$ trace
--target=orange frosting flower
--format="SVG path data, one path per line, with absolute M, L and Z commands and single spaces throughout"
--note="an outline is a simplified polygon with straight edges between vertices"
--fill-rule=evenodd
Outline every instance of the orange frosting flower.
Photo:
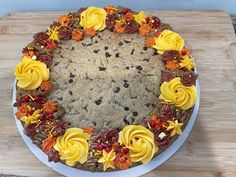
M 118 154 L 114 160 L 114 163 L 116 167 L 123 170 L 129 168 L 131 165 L 132 167 L 132 162 L 128 155 L 129 154 Z
M 93 37 L 94 36 L 96 35 L 96 30 L 93 28 L 86 28 L 85 30 L 86 34 L 87 34 Z
M 23 56 L 30 58 L 32 58 L 34 54 L 34 51 L 30 50 L 26 52 L 23 52 Z
M 134 19 L 133 14 L 130 12 L 129 12 L 125 14 L 124 17 L 125 20 L 130 21 Z
M 87 128 L 83 128 L 84 132 L 87 133 L 91 135 L 94 133 L 94 128 L 90 127 L 85 127 Z
M 169 60 L 168 62 L 167 60 L 165 67 L 168 69 L 176 69 L 180 67 L 180 63 L 178 61 L 174 60 Z
M 142 24 L 139 29 L 139 33 L 141 36 L 145 36 L 150 32 L 151 28 L 152 27 L 148 24 Z
M 124 33 L 125 29 L 125 24 L 121 22 L 119 22 L 115 24 L 114 27 L 115 31 L 118 33 Z
M 180 51 L 179 52 L 181 56 L 182 57 L 186 56 L 190 57 L 190 51 L 186 48 L 184 48 Z
M 57 104 L 55 102 L 51 101 L 47 101 L 47 102 L 43 104 L 43 110 L 48 113 L 52 113 L 56 111 L 57 109 Z
M 154 37 L 150 37 L 146 39 L 145 42 L 146 47 L 152 47 L 155 43 L 155 38 Z
M 78 28 L 77 30 L 73 30 L 72 33 L 72 39 L 78 41 L 82 40 L 83 38 L 83 32 L 81 32 Z
M 63 26 L 68 26 L 70 22 L 70 17 L 66 14 L 61 16 L 60 16 L 58 20 L 62 25 Z
M 57 140 L 53 137 L 49 135 L 48 136 L 47 138 L 43 140 L 42 145 L 42 151 L 46 152 L 53 148 L 54 144 L 55 146 L 56 141 Z
M 19 118 L 19 121 L 22 117 L 27 115 L 27 113 L 28 109 L 29 109 L 27 104 L 25 103 L 24 103 L 19 107 L 18 108 L 18 109 L 16 113 L 15 114 L 18 120 Z
M 51 40 L 47 41 L 47 48 L 53 50 L 57 48 L 57 44 L 56 44 L 55 40 Z
M 158 38 L 158 36 L 162 33 L 158 32 L 154 32 L 154 37 Z
M 40 86 L 40 90 L 45 91 L 46 91 L 50 90 L 53 86 L 53 84 L 49 81 L 42 81 L 41 85 Z

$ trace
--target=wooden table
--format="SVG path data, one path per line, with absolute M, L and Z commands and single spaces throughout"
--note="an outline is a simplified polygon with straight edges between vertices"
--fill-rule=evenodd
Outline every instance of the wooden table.
M 159 12 L 153 11 L 152 13 L 159 16 L 163 21 L 171 24 L 184 38 L 187 42 L 187 45 L 191 50 L 197 64 L 200 75 L 201 91 L 201 105 L 196 124 L 190 136 L 184 145 L 174 156 L 161 166 L 143 176 L 150 177 L 209 177 L 213 176 L 222 177 L 236 177 L 236 69 L 236 45 L 231 43 L 236 41 L 232 24 L 229 15 L 222 11 L 163 11 Z M 17 130 L 13 116 L 12 109 L 11 94 L 14 78 L 13 74 L 15 65 L 19 62 L 22 48 L 31 41 L 33 34 L 47 28 L 50 23 L 61 13 L 18 13 L 5 15 L 0 21 L 0 127 L 0 174 L 8 174 L 28 176 L 61 176 L 42 163 L 31 153 L 23 142 Z

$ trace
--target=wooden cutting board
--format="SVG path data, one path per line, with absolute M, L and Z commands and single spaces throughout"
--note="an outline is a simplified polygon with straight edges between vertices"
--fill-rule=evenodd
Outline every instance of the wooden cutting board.
M 229 15 L 222 11 L 152 11 L 151 14 L 156 15 L 163 21 L 171 24 L 175 30 L 183 36 L 195 59 L 200 76 L 201 90 L 201 105 L 196 124 L 190 136 L 182 147 L 174 156 L 161 166 L 143 176 L 150 177 L 209 177 L 213 176 L 222 177 L 236 177 L 236 72 L 235 68 L 236 56 L 236 45 L 231 43 L 236 41 L 232 24 Z M 19 62 L 22 48 L 32 40 L 32 34 L 46 29 L 50 23 L 63 13 L 17 13 L 4 16 L 0 21 L 0 174 L 8 174 L 28 176 L 61 176 L 42 163 L 31 153 L 22 140 L 17 130 L 13 116 L 12 109 L 11 95 L 14 78 L 13 74 L 15 65 Z

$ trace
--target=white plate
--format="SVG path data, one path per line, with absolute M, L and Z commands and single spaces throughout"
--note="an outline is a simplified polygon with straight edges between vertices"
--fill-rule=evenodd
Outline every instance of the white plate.
M 20 121 L 16 118 L 15 114 L 18 108 L 14 107 L 13 106 L 13 110 L 17 127 L 19 131 L 21 136 L 28 147 L 38 159 L 49 167 L 61 174 L 66 176 L 77 177 L 111 177 L 109 176 L 116 177 L 125 176 L 134 177 L 142 175 L 150 171 L 159 166 L 167 160 L 175 153 L 176 153 L 186 140 L 192 129 L 196 119 L 199 107 L 200 101 L 200 85 L 198 80 L 197 79 L 196 85 L 197 89 L 198 99 L 194 107 L 193 113 L 192 114 L 187 125 L 184 130 L 182 135 L 179 136 L 166 150 L 161 153 L 150 162 L 148 164 L 136 166 L 137 167 L 130 168 L 126 170 L 111 172 L 97 172 L 93 173 L 88 171 L 79 170 L 79 169 L 72 168 L 61 163 L 48 162 L 48 158 L 46 154 L 39 148 L 35 145 L 34 145 L 29 137 L 25 135 L 23 131 L 24 129 Z M 13 93 L 12 100 L 14 104 L 16 97 L 16 80 L 13 87 Z

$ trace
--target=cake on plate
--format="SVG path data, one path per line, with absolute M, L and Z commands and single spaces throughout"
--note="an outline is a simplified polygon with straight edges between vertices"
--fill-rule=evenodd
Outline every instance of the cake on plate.
M 24 128 L 24 133 L 32 139 L 32 143 L 36 144 L 40 149 L 48 155 L 48 161 L 60 162 L 72 167 L 94 172 L 105 171 L 123 170 L 141 164 L 146 164 L 163 151 L 182 133 L 190 117 L 197 98 L 195 66 L 190 51 L 186 48 L 184 39 L 167 24 L 161 22 L 158 17 L 145 15 L 143 11 L 136 12 L 124 7 L 107 6 L 103 8 L 95 7 L 82 8 L 77 11 L 63 15 L 53 22 L 46 31 L 39 32 L 33 36 L 33 41 L 22 50 L 22 59 L 15 69 L 17 96 L 14 104 L 17 108 L 16 117 L 21 121 Z

